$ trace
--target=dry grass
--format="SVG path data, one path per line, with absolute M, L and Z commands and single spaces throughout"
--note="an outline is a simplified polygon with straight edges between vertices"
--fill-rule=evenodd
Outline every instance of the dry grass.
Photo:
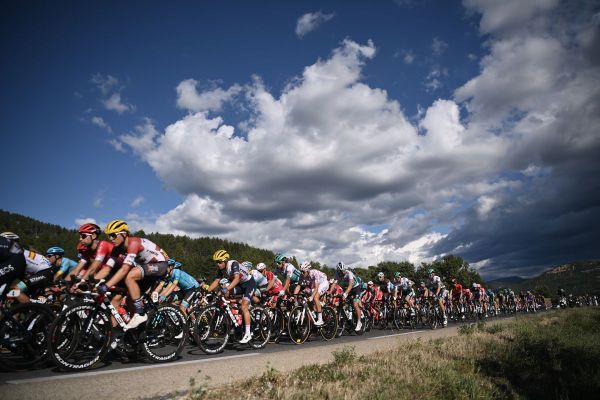
M 498 328 L 480 325 L 473 330 L 452 338 L 434 340 L 405 342 L 393 351 L 373 353 L 367 356 L 356 356 L 352 347 L 334 354 L 334 361 L 327 364 L 304 366 L 293 372 L 283 374 L 270 367 L 259 377 L 224 388 L 209 390 L 190 390 L 189 399 L 254 399 L 258 398 L 277 399 L 419 399 L 444 398 L 448 399 L 539 398 L 574 398 L 598 389 L 600 379 L 578 389 L 572 385 L 582 385 L 582 371 L 576 371 L 571 377 L 564 375 L 556 382 L 556 372 L 564 371 L 565 364 L 581 360 L 581 350 L 588 351 L 586 380 L 599 377 L 600 343 L 578 345 L 578 332 L 583 334 L 593 326 L 589 323 L 600 320 L 600 310 L 575 310 L 575 315 L 579 312 L 589 313 L 589 316 L 576 315 L 572 318 L 564 318 L 574 312 L 563 312 L 559 317 L 553 313 L 516 321 Z M 566 338 L 564 343 L 557 339 L 563 334 L 554 334 L 562 328 Z M 533 392 L 527 388 L 529 382 L 537 389 Z M 543 333 L 550 330 L 554 331 L 548 339 Z M 537 364 L 550 362 L 549 366 Z M 557 371 L 557 359 L 561 367 Z M 553 383 L 559 386 L 549 388 Z

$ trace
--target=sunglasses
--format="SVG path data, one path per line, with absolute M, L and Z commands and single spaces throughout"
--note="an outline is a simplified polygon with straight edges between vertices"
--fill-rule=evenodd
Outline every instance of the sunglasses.
M 79 236 L 82 239 L 84 239 L 91 236 L 93 235 L 90 233 L 80 233 Z

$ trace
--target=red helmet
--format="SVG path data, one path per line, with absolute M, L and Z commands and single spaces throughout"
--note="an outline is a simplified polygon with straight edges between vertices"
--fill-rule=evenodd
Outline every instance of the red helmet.
M 96 233 L 94 234 L 100 235 L 101 231 L 101 229 L 98 225 L 91 223 L 86 223 L 79 227 L 79 233 L 87 233 L 91 234 Z

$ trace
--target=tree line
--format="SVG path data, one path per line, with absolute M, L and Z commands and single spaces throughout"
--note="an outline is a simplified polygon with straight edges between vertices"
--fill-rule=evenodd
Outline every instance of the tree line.
M 274 252 L 270 250 L 257 248 L 244 243 L 230 241 L 214 237 L 192 238 L 185 236 L 137 231 L 132 234 L 136 236 L 145 237 L 162 247 L 170 256 L 183 263 L 185 270 L 194 276 L 210 279 L 216 277 L 216 268 L 211 256 L 217 249 L 226 249 L 232 257 L 240 261 L 251 261 L 254 265 L 263 261 L 269 268 L 273 268 Z M 384 272 L 387 277 L 392 277 L 397 270 L 417 283 L 428 279 L 427 270 L 432 267 L 447 285 L 454 276 L 464 285 L 470 285 L 474 282 L 483 283 L 482 277 L 459 256 L 448 255 L 438 260 L 418 265 L 405 261 L 385 261 L 374 265 L 354 268 L 353 271 L 365 281 L 375 280 L 378 272 Z M 77 259 L 76 248 L 78 241 L 77 230 L 46 223 L 18 214 L 0 210 L 0 232 L 13 231 L 19 235 L 23 245 L 43 254 L 50 246 L 59 246 L 65 249 L 67 258 Z M 332 278 L 336 266 L 329 266 L 311 260 L 313 267 L 325 272 Z M 291 254 L 291 264 L 298 266 L 300 262 Z

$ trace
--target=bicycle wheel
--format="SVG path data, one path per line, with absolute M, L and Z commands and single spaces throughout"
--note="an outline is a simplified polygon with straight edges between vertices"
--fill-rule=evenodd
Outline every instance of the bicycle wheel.
M 272 323 L 267 310 L 262 307 L 255 307 L 250 310 L 252 338 L 249 343 L 250 346 L 255 349 L 259 349 L 264 348 L 269 341 L 272 328 L 271 327 Z
M 196 343 L 202 351 L 208 354 L 216 354 L 222 352 L 229 340 L 230 334 L 230 328 L 231 322 L 222 309 L 216 306 L 207 306 L 199 312 L 197 320 L 195 321 L 194 336 Z
M 333 308 L 328 306 L 322 307 L 322 317 L 324 324 L 320 327 L 319 332 L 324 340 L 330 340 L 336 337 L 337 332 L 338 328 L 338 322 L 336 314 Z
M 50 307 L 40 304 L 24 303 L 15 305 L 0 322 L 0 367 L 9 370 L 16 370 L 33 367 L 46 361 L 48 357 L 47 344 L 48 330 L 51 323 L 56 318 Z
M 58 367 L 71 371 L 91 368 L 104 357 L 112 340 L 113 335 L 111 321 L 108 312 L 99 310 L 96 304 L 82 304 L 65 309 L 51 325 L 48 338 L 48 350 L 51 358 Z
M 437 329 L 438 321 L 438 316 L 435 311 L 436 310 L 432 307 L 427 310 L 427 325 L 433 330 Z
M 270 342 L 278 343 L 280 339 L 282 334 L 286 330 L 285 321 L 285 317 L 283 311 L 278 308 L 276 309 L 270 309 L 271 321 L 271 325 Z
M 336 337 L 338 337 L 338 338 L 342 336 L 344 331 L 345 331 L 347 320 L 346 322 L 346 318 L 343 314 L 344 310 L 340 310 L 340 312 L 336 312 L 337 329 L 336 333 Z
M 394 313 L 394 326 L 399 330 L 400 330 L 404 329 L 406 322 L 407 318 L 406 317 L 406 309 L 404 308 L 397 308 Z
M 160 305 L 157 310 L 153 310 L 149 313 L 148 318 L 143 335 L 143 339 L 141 348 L 144 354 L 153 362 L 166 362 L 171 361 L 178 357 L 182 350 L 185 344 L 188 330 L 185 317 L 179 308 L 168 304 Z
M 305 310 L 303 306 L 296 306 L 291 310 L 288 321 L 288 332 L 292 341 L 296 344 L 302 344 L 307 340 L 310 335 L 311 331 L 311 324 L 310 319 Z

